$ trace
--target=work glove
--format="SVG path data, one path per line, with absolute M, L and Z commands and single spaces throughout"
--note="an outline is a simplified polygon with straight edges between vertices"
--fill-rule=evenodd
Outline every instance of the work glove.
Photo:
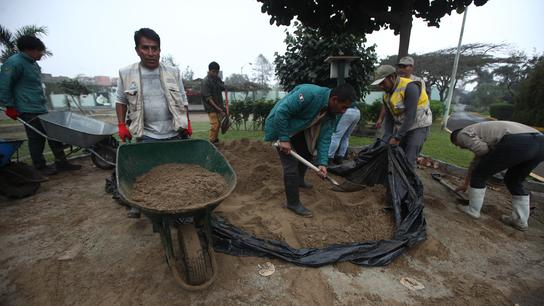
M 9 117 L 14 120 L 16 120 L 18 116 L 17 113 L 16 109 L 13 107 L 6 107 L 5 112 L 5 114 Z
M 126 142 L 127 139 L 130 140 L 132 139 L 132 136 L 125 123 L 123 122 L 122 122 L 118 124 L 118 132 L 120 139 L 121 137 L 122 142 Z
M 186 130 L 186 132 L 188 136 L 192 136 L 192 131 L 193 133 L 190 120 L 188 117 L 188 126 Z

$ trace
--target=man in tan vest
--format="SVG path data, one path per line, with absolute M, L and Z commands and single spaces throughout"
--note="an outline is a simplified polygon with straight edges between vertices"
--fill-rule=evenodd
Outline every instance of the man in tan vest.
M 120 69 L 117 90 L 116 112 L 118 121 L 119 136 L 123 142 L 130 141 L 134 135 L 137 141 L 145 142 L 188 138 L 188 119 L 187 115 L 188 107 L 188 102 L 180 74 L 178 69 L 164 64 L 160 62 L 160 36 L 150 28 L 142 28 L 134 33 L 135 49 L 141 61 Z M 137 209 L 132 208 L 128 216 L 137 218 L 141 215 Z

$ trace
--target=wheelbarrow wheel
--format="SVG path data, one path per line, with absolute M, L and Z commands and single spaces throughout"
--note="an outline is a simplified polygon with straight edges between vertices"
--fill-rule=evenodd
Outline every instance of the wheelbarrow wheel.
M 206 260 L 194 222 L 188 224 L 180 224 L 177 232 L 180 245 L 183 252 L 185 267 L 186 265 L 187 280 L 190 285 L 199 285 L 204 283 L 207 281 L 208 277 Z
M 106 162 L 103 160 L 104 159 L 110 162 L 114 164 L 115 164 L 116 160 L 116 151 L 114 148 L 102 147 L 98 147 L 94 149 L 95 152 L 101 156 L 100 157 L 95 155 L 96 154 L 91 154 L 91 159 L 94 165 L 99 168 L 105 170 L 109 170 L 114 168 L 115 166 Z M 104 158 L 102 159 L 100 158 L 101 157 Z

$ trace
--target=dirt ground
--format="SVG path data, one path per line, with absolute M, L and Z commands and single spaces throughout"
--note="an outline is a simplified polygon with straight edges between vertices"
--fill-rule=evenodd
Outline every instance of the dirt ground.
M 158 234 L 153 233 L 151 223 L 145 218 L 137 220 L 125 218 L 126 210 L 104 192 L 104 183 L 110 172 L 93 167 L 90 159 L 81 159 L 82 171 L 60 174 L 43 184 L 35 196 L 19 200 L 0 199 L 0 305 L 515 305 L 542 305 L 544 300 L 544 202 L 541 197 L 534 197 L 531 204 L 536 207 L 529 221 L 529 231 L 524 233 L 502 225 L 499 219 L 501 214 L 510 212 L 509 196 L 504 187 L 488 191 L 480 220 L 471 219 L 455 209 L 455 201 L 448 191 L 430 177 L 431 169 L 417 170 L 425 186 L 425 210 L 428 238 L 401 256 L 388 266 L 372 268 L 343 263 L 317 268 L 300 267 L 278 260 L 217 254 L 218 278 L 209 289 L 199 292 L 186 292 L 178 286 L 167 266 Z M 388 235 L 385 230 L 372 234 L 372 223 L 361 225 L 356 223 L 373 214 L 376 221 L 387 223 L 387 215 L 382 213 L 379 203 L 383 198 L 373 190 L 349 194 L 332 193 L 328 184 L 309 173 L 308 178 L 315 188 L 301 192 L 302 200 L 314 213 L 314 219 L 299 218 L 282 207 L 283 193 L 281 184 L 270 184 L 281 179 L 281 169 L 277 155 L 267 146 L 247 141 L 237 141 L 219 146 L 237 171 L 238 183 L 236 191 L 217 208 L 217 213 L 228 218 L 232 223 L 266 238 L 282 239 L 295 247 L 316 244 L 325 244 L 336 239 L 360 239 L 344 233 L 359 225 L 365 239 L 383 238 Z M 410 277 L 425 285 L 424 289 L 412 291 L 400 283 L 402 277 Z M 267 278 L 258 274 L 258 265 L 268 261 L 275 266 L 276 272 Z M 360 214 L 352 213 L 355 206 L 362 210 Z

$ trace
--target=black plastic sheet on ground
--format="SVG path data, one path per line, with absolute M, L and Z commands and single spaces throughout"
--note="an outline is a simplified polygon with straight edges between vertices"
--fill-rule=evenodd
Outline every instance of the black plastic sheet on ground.
M 402 149 L 395 146 L 382 145 L 378 142 L 360 152 L 353 166 L 348 168 L 338 168 L 334 172 L 355 183 L 371 186 L 377 184 L 385 185 L 390 195 L 396 226 L 395 234 L 393 240 L 368 241 L 356 243 L 332 245 L 323 249 L 311 248 L 294 249 L 282 241 L 262 239 L 251 235 L 226 222 L 224 219 L 214 216 L 212 220 L 214 247 L 216 251 L 232 255 L 243 256 L 275 257 L 298 265 L 316 267 L 338 262 L 349 261 L 355 264 L 369 266 L 381 266 L 389 264 L 409 247 L 426 238 L 425 221 L 423 214 L 423 186 L 413 168 L 409 166 Z

